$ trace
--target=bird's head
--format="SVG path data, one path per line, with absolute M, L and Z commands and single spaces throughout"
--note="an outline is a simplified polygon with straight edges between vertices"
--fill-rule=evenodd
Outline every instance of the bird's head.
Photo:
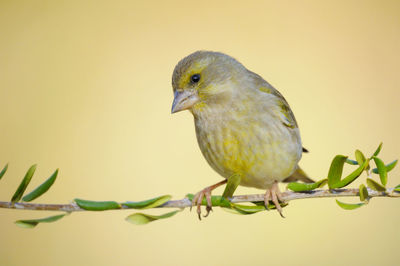
M 184 110 L 191 110 L 192 112 L 196 110 L 201 110 L 202 107 L 211 105 L 222 101 L 228 98 L 232 95 L 232 91 L 235 86 L 232 86 L 233 83 L 237 83 L 238 72 L 246 70 L 238 61 L 227 55 L 218 52 L 204 51 L 197 51 L 182 59 L 177 65 L 174 70 L 172 78 L 172 83 L 174 95 L 174 100 L 172 106 L 171 113 L 175 113 Z

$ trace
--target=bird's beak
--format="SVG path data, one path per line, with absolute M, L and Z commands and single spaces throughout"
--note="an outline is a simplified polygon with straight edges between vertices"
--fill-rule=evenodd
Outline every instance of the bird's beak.
M 172 106 L 171 113 L 175 113 L 180 111 L 189 109 L 190 108 L 200 100 L 199 98 L 196 90 L 185 90 L 180 92 L 176 91 L 175 90 L 173 103 Z

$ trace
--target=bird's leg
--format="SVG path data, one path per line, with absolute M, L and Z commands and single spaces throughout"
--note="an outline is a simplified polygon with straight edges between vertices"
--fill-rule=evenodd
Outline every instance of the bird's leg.
M 205 188 L 199 192 L 195 195 L 192 201 L 192 206 L 197 206 L 197 211 L 199 219 L 201 220 L 201 206 L 203 198 L 205 197 L 207 201 L 206 212 L 207 212 L 205 216 L 204 214 L 204 217 L 207 217 L 212 209 L 211 195 L 211 191 L 220 186 L 226 183 L 227 183 L 227 179 L 224 180 L 213 185 Z
M 280 190 L 279 191 L 278 183 L 279 182 L 275 181 L 272 186 L 271 188 L 267 189 L 267 190 L 264 196 L 264 203 L 267 210 L 269 209 L 268 206 L 269 201 L 271 200 L 274 204 L 275 205 L 277 210 L 281 216 L 282 217 L 284 218 L 282 211 L 282 208 L 279 202 L 283 202 Z

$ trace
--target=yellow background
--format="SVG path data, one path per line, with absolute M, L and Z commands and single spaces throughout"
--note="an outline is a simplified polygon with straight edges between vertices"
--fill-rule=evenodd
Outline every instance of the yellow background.
M 9 200 L 29 166 L 38 162 L 38 169 L 28 190 L 39 184 L 56 169 L 60 168 L 59 178 L 51 190 L 37 201 L 49 203 L 66 203 L 76 197 L 95 200 L 139 200 L 170 193 L 177 199 L 220 180 L 203 158 L 197 145 L 192 118 L 189 112 L 170 115 L 172 98 L 171 77 L 174 66 L 182 58 L 195 50 L 204 49 L 221 51 L 233 56 L 274 85 L 288 100 L 300 125 L 304 145 L 311 151 L 302 158 L 301 165 L 313 178 L 325 178 L 331 160 L 335 154 L 352 154 L 357 147 L 370 154 L 380 142 L 384 142 L 382 157 L 387 162 L 400 157 L 399 127 L 400 79 L 400 1 L 244 1 L 120 1 L 0 1 L 0 7 L 0 164 L 10 163 L 9 170 L 0 183 L 0 200 Z M 340 209 L 332 199 L 293 201 L 284 211 L 286 220 L 273 211 L 244 216 L 233 215 L 218 209 L 200 223 L 194 212 L 185 211 L 170 219 L 143 226 L 136 226 L 123 221 L 132 211 L 114 211 L 99 213 L 75 213 L 56 223 L 40 225 L 32 230 L 19 228 L 13 224 L 14 220 L 43 217 L 54 213 L 0 209 L 0 265 L 308 265 L 394 265 L 398 263 L 399 213 L 400 202 L 395 199 L 373 199 L 368 206 L 352 212 Z M 390 173 L 389 186 L 400 184 L 399 168 Z M 236 193 L 263 193 L 259 190 L 241 188 Z

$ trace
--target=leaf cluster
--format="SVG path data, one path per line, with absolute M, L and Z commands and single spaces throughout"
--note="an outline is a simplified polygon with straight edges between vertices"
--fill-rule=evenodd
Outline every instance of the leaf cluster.
M 388 174 L 396 165 L 398 161 L 397 160 L 385 165 L 382 159 L 378 155 L 380 154 L 382 147 L 382 142 L 372 155 L 367 158 L 361 151 L 357 149 L 354 154 L 355 160 L 347 158 L 349 156 L 339 155 L 335 156 L 331 163 L 327 178 L 311 184 L 306 184 L 294 182 L 288 184 L 288 189 L 297 192 L 304 192 L 313 190 L 322 187 L 327 184 L 330 190 L 340 189 L 346 187 L 360 177 L 363 172 L 365 172 L 367 177 L 366 180 L 366 184 L 359 184 L 359 193 L 360 203 L 352 204 L 341 202 L 336 200 L 337 204 L 344 209 L 349 210 L 356 209 L 367 204 L 370 199 L 367 187 L 373 190 L 386 193 L 386 189 Z M 343 176 L 343 170 L 344 168 L 345 164 L 358 167 L 351 172 L 351 173 L 344 177 Z M 380 182 L 374 180 L 372 174 L 379 175 Z M 375 165 L 375 168 L 371 169 L 371 165 L 372 161 Z M 394 190 L 398 189 L 399 185 Z
M 30 167 L 10 200 L 11 204 L 14 204 L 18 202 L 30 202 L 38 198 L 42 195 L 47 192 L 54 183 L 58 175 L 59 169 L 56 169 L 54 173 L 40 185 L 24 196 L 24 194 L 36 170 L 37 166 L 36 164 Z M 56 221 L 64 217 L 67 213 L 58 215 L 37 219 L 23 220 L 19 220 L 15 222 L 18 226 L 25 228 L 32 228 L 41 223 L 48 223 Z M 0 173 L 0 180 L 6 172 L 8 168 L 8 164 L 7 163 Z

